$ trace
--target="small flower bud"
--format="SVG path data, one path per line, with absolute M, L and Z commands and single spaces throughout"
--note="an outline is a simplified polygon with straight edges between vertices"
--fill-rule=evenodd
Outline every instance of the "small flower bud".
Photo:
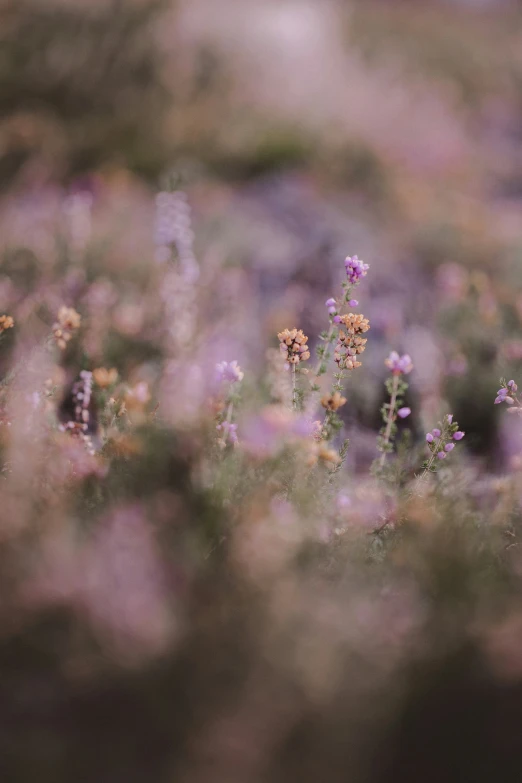
M 426 436 L 426 440 L 428 443 L 432 443 L 434 441 L 434 437 L 433 437 L 432 433 L 427 433 Z
M 441 435 L 441 430 L 437 428 L 436 428 L 432 430 L 432 433 L 435 438 L 439 438 Z
M 407 417 L 411 414 L 411 409 L 407 407 L 403 407 L 398 410 L 397 413 L 398 416 L 403 419 Z
M 457 441 L 459 441 L 464 437 L 465 433 L 461 431 L 457 431 L 457 432 L 453 434 L 453 439 Z
M 450 442 L 451 443 L 446 444 L 445 449 L 445 451 L 449 453 L 450 452 L 455 448 L 455 444 Z
M 439 453 L 438 451 L 437 457 L 442 460 L 443 459 L 445 459 L 447 455 L 446 454 L 444 451 L 440 451 Z
M 354 299 L 350 299 L 348 302 L 348 304 L 350 307 L 354 307 L 358 306 L 359 303 L 358 300 Z

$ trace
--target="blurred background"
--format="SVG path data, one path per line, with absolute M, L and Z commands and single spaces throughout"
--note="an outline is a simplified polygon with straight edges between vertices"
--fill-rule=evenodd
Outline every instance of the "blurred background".
M 349 390 L 345 423 L 353 443 L 346 464 L 355 473 L 372 462 L 383 394 L 384 359 L 392 348 L 411 354 L 415 367 L 410 394 L 413 430 L 421 435 L 442 409 L 453 411 L 466 435 L 473 497 L 480 507 L 486 487 L 520 465 L 522 430 L 493 405 L 499 376 L 522 378 L 522 6 L 515 0 L 0 0 L 0 311 L 13 315 L 22 335 L 2 345 L 0 369 L 4 377 L 14 358 L 41 340 L 63 300 L 90 313 L 84 351 L 137 384 L 149 379 L 159 353 L 152 282 L 157 270 L 154 226 L 156 192 L 174 189 L 183 194 L 189 241 L 201 275 L 205 352 L 209 362 L 236 359 L 254 379 L 263 376 L 266 350 L 282 327 L 302 327 L 313 345 L 325 322 L 324 300 L 336 293 L 345 256 L 357 254 L 372 266 L 358 298 L 373 327 L 363 369 Z M 27 558 L 27 529 L 15 523 L 32 478 L 20 476 L 4 505 L 2 629 L 0 633 L 0 774 L 7 783 L 186 781 L 236 783 L 292 781 L 515 781 L 522 773 L 522 625 L 519 602 L 520 566 L 506 568 L 494 531 L 473 524 L 456 488 L 448 500 L 447 517 L 464 525 L 415 544 L 414 568 L 402 549 L 380 573 L 356 550 L 348 570 L 333 556 L 326 564 L 328 590 L 313 571 L 297 579 L 279 562 L 278 580 L 266 562 L 252 581 L 231 569 L 226 556 L 201 566 L 193 540 L 178 542 L 178 528 L 161 543 L 175 553 L 166 581 L 155 582 L 157 557 L 133 505 L 93 541 L 88 558 L 103 587 L 89 594 L 89 623 L 78 620 L 73 573 L 88 566 L 73 553 L 100 498 L 85 491 L 74 510 L 77 540 L 69 541 L 39 496 L 27 517 L 38 521 L 39 543 Z M 155 490 L 153 524 L 160 529 L 172 509 L 171 490 L 184 498 L 180 526 L 218 521 L 231 510 L 188 486 L 193 450 L 182 437 L 177 443 L 153 442 L 168 455 L 161 471 L 150 454 L 134 469 L 135 499 Z M 256 520 L 291 515 L 287 508 L 266 511 L 258 497 L 247 512 Z M 189 397 L 198 383 L 188 370 L 174 382 Z M 187 421 L 187 407 L 172 403 L 170 423 Z M 99 576 L 114 549 L 119 554 L 106 582 Z M 53 577 L 32 572 L 47 557 Z M 81 366 L 81 351 L 63 369 Z

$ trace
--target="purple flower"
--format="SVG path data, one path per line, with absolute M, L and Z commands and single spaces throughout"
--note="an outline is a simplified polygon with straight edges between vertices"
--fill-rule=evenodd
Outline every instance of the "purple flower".
M 451 443 L 446 444 L 445 449 L 445 451 L 449 453 L 450 452 L 455 448 L 455 444 L 450 442 Z
M 436 428 L 432 430 L 432 433 L 435 438 L 439 438 L 441 435 L 441 430 L 437 428 Z
M 348 302 L 348 304 L 350 307 L 354 307 L 358 306 L 359 303 L 358 300 L 354 299 L 350 299 Z
M 413 368 L 413 364 L 411 358 L 408 354 L 401 356 L 395 351 L 392 351 L 389 356 L 385 361 L 385 365 L 396 375 L 403 374 L 409 374 Z
M 397 415 L 401 418 L 403 419 L 407 417 L 411 414 L 411 409 L 407 407 L 402 407 L 397 411 Z
M 514 380 L 510 380 L 507 385 L 512 391 L 517 391 L 518 388 L 517 385 Z
M 224 361 L 216 365 L 217 376 L 219 381 L 226 381 L 233 383 L 243 380 L 244 375 L 236 360 L 229 363 Z
M 225 421 L 216 426 L 216 430 L 221 433 L 222 437 L 222 444 L 226 445 L 227 441 L 231 444 L 235 444 L 238 442 L 237 431 L 237 424 Z
M 347 257 L 345 261 L 345 266 L 348 278 L 351 285 L 357 285 L 360 281 L 366 275 L 369 268 L 369 265 L 365 263 L 356 256 L 352 257 Z
M 341 316 L 337 315 L 335 315 L 333 319 L 334 323 L 338 324 L 341 323 Z
M 325 303 L 326 306 L 329 307 L 336 306 L 336 302 L 334 298 L 329 298 Z
M 329 314 L 333 315 L 334 314 L 337 312 L 337 308 L 334 306 L 332 306 L 328 308 L 328 310 Z
M 438 451 L 437 457 L 442 460 L 443 459 L 445 459 L 447 455 L 444 451 L 440 451 L 439 453 Z
M 461 431 L 458 431 L 453 434 L 453 439 L 457 441 L 459 441 L 464 437 L 465 433 Z
M 453 420 L 453 414 L 448 414 L 446 418 L 448 423 L 451 424 Z
M 427 433 L 426 436 L 426 440 L 428 443 L 432 443 L 434 441 L 434 437 L 432 433 Z

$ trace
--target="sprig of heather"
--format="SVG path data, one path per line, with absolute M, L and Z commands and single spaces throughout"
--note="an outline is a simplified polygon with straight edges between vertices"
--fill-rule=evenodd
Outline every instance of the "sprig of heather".
M 497 396 L 493 404 L 498 404 L 505 403 L 509 406 L 511 406 L 508 411 L 522 413 L 522 402 L 517 394 L 518 387 L 514 380 L 511 380 L 507 382 L 503 379 L 500 380 L 501 386 L 497 392 Z
M 397 431 L 397 418 L 406 419 L 411 413 L 410 408 L 403 406 L 404 397 L 409 385 L 403 378 L 413 370 L 412 358 L 407 354 L 401 356 L 394 350 L 385 361 L 385 365 L 390 369 L 392 373 L 385 383 L 386 388 L 390 397 L 390 401 L 382 406 L 381 411 L 383 422 L 383 426 L 380 431 L 377 442 L 377 447 L 381 454 L 380 458 L 373 464 L 373 472 L 379 472 L 384 467 L 387 455 L 393 451 L 395 438 Z
M 301 390 L 297 386 L 297 372 L 306 372 L 297 366 L 310 358 L 309 346 L 307 345 L 308 337 L 300 330 L 293 328 L 284 330 L 277 335 L 280 342 L 280 349 L 292 373 L 292 407 L 294 411 L 302 406 L 303 395 Z
M 345 306 L 357 307 L 360 302 L 352 297 L 353 289 L 358 286 L 369 270 L 369 266 L 356 256 L 346 258 L 344 262 L 347 276 L 347 280 L 342 283 L 342 295 L 337 299 L 331 297 L 325 301 L 325 305 L 328 309 L 329 319 L 329 328 L 319 335 L 320 342 L 316 349 L 318 362 L 311 380 L 313 393 L 321 389 L 317 382 L 319 378 L 326 373 L 331 354 L 330 349 L 336 338 L 336 329 L 341 322 L 341 313 Z
M 331 357 L 330 348 L 335 341 L 333 356 L 338 368 L 334 375 L 334 381 L 330 394 L 322 398 L 321 403 L 326 410 L 322 425 L 316 422 L 316 431 L 320 439 L 329 441 L 342 427 L 342 422 L 336 411 L 347 401 L 342 395 L 347 372 L 360 366 L 361 362 L 357 358 L 365 350 L 366 338 L 361 336 L 370 328 L 368 320 L 363 315 L 352 312 L 341 314 L 345 306 L 354 307 L 358 306 L 358 301 L 352 298 L 353 290 L 367 274 L 369 266 L 355 256 L 346 258 L 345 267 L 348 279 L 342 283 L 342 295 L 338 300 L 331 298 L 326 301 L 330 322 L 329 330 L 319 336 L 324 344 L 317 347 L 319 362 L 313 378 L 312 391 L 319 391 L 317 381 L 320 376 L 326 373 L 328 361 Z
M 420 477 L 422 479 L 430 473 L 436 472 L 436 468 L 437 460 L 445 460 L 455 447 L 456 443 L 463 439 L 465 435 L 464 431 L 460 431 L 458 423 L 453 421 L 453 414 L 448 414 L 438 426 L 426 434 L 426 443 L 431 453 L 429 458 L 422 465 L 422 473 Z
M 237 427 L 237 423 L 233 422 L 234 407 L 239 399 L 238 389 L 237 388 L 243 379 L 244 375 L 236 360 L 229 362 L 221 362 L 216 365 L 217 380 L 225 389 L 225 394 L 223 402 L 217 415 L 216 431 L 218 434 L 217 444 L 221 449 L 225 449 L 229 445 L 236 446 L 238 442 Z

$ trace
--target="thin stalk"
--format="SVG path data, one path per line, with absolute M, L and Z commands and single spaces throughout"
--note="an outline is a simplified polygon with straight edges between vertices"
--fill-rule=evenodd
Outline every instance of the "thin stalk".
M 394 377 L 391 397 L 389 405 L 388 416 L 385 432 L 383 438 L 383 446 L 385 449 L 389 441 L 394 419 L 394 413 L 397 399 L 397 395 L 399 383 L 399 375 L 395 374 Z M 383 467 L 385 463 L 387 454 L 386 450 L 383 450 L 380 459 L 380 466 Z
M 297 405 L 296 398 L 296 365 L 292 363 L 292 406 L 293 410 L 296 410 Z

